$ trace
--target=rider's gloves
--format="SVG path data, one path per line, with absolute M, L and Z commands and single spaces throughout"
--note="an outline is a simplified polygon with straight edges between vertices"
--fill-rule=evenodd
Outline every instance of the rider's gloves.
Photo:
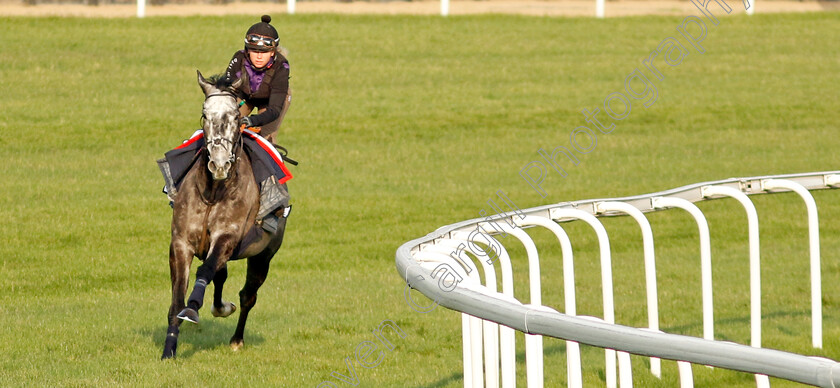
M 240 119 L 240 124 L 244 125 L 247 127 L 253 127 L 251 118 L 249 117 L 251 116 L 245 116 Z

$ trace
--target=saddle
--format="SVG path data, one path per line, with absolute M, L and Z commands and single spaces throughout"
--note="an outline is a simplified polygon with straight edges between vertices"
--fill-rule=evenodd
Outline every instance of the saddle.
M 257 220 L 266 231 L 273 233 L 276 229 L 278 220 L 273 213 L 280 208 L 284 209 L 283 218 L 287 217 L 290 210 L 288 191 L 281 185 L 292 178 L 292 174 L 288 170 L 280 153 L 265 139 L 259 135 L 249 130 L 242 131 L 243 149 L 250 161 L 256 182 L 260 188 L 260 206 L 257 216 Z M 191 137 L 178 147 L 165 153 L 165 157 L 156 161 L 165 181 L 163 190 L 172 205 L 184 177 L 197 159 L 197 154 L 204 146 L 204 134 L 202 130 L 197 130 Z

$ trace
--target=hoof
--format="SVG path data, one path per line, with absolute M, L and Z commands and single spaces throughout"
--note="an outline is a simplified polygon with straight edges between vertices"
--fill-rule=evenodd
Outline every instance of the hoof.
M 214 317 L 226 317 L 230 315 L 236 311 L 236 307 L 234 303 L 230 302 L 224 302 L 224 306 L 220 308 L 213 306 L 211 312 Z
M 238 351 L 243 347 L 244 343 L 242 340 L 231 340 L 230 345 L 231 349 L 234 351 Z
M 173 335 L 168 335 L 165 344 L 163 353 L 161 359 L 162 360 L 170 359 L 175 358 L 176 354 L 177 344 L 177 337 Z
M 199 316 L 197 311 L 190 308 L 184 308 L 177 316 L 179 319 L 197 324 L 199 323 Z
M 164 350 L 164 352 L 161 358 L 161 360 L 165 360 L 175 358 L 175 353 L 174 351 Z

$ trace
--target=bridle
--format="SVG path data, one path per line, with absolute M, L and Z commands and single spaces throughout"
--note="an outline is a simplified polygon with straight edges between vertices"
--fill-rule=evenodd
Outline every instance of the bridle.
M 220 96 L 224 96 L 233 98 L 234 100 L 238 99 L 234 93 L 226 91 L 221 91 L 216 93 L 212 93 L 206 96 L 205 100 L 211 97 Z
M 241 134 L 239 137 L 239 142 L 234 142 L 233 140 L 218 136 L 211 139 L 205 131 L 205 147 L 209 153 L 209 146 L 220 146 L 225 142 L 230 143 L 231 147 L 230 161 L 232 165 L 235 161 L 236 157 L 237 146 L 241 146 L 243 141 Z M 231 92 L 223 91 L 213 93 L 206 95 L 205 101 L 211 97 L 230 97 L 236 101 L 237 99 L 236 95 Z M 239 110 L 236 110 L 237 120 L 239 117 Z M 202 113 L 202 120 L 206 119 L 204 113 Z

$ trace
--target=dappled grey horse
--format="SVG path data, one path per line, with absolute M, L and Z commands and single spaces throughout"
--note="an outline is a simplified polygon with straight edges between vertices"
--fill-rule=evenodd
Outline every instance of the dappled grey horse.
M 227 317 L 237 309 L 234 304 L 222 300 L 223 285 L 227 277 L 227 261 L 247 258 L 247 274 L 245 284 L 239 293 L 241 309 L 236 329 L 230 341 L 230 346 L 237 351 L 243 344 L 244 329 L 249 312 L 256 302 L 258 290 L 266 278 L 270 261 L 282 244 L 287 218 L 280 218 L 276 231 L 272 233 L 255 226 L 260 203 L 260 191 L 249 160 L 243 151 L 242 138 L 238 122 L 240 117 L 237 101 L 233 91 L 241 80 L 232 83 L 223 78 L 211 84 L 198 71 L 198 82 L 205 94 L 202 117 L 205 145 L 196 155 L 196 159 L 185 176 L 173 204 L 173 216 L 171 228 L 170 263 L 172 298 L 167 318 L 168 327 L 162 359 L 171 358 L 176 355 L 179 327 L 183 320 L 199 323 L 198 312 L 203 303 L 206 286 L 211 280 L 214 284 L 214 299 L 211 312 L 216 317 Z M 203 261 L 197 272 L 193 290 L 185 304 L 191 264 L 194 256 Z M 247 234 L 250 242 L 242 246 Z M 285 183 L 280 186 L 287 196 Z M 288 197 L 283 203 L 288 207 Z

